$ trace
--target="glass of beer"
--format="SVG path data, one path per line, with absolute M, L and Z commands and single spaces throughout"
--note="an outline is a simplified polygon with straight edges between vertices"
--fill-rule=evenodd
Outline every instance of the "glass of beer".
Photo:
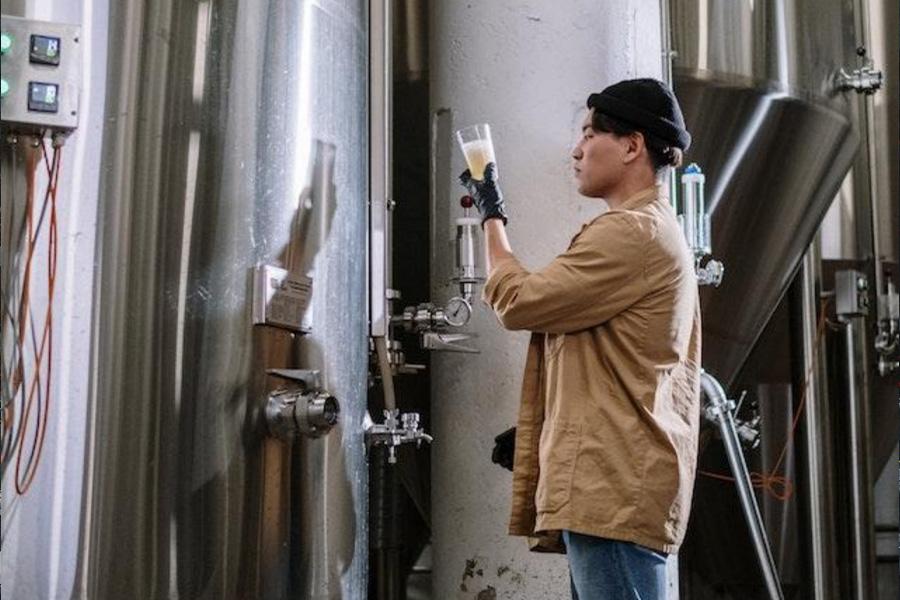
M 458 130 L 456 136 L 466 160 L 469 170 L 473 179 L 480 180 L 484 179 L 484 171 L 487 164 L 492 162 L 495 164 L 494 177 L 498 175 L 489 124 L 477 124 Z

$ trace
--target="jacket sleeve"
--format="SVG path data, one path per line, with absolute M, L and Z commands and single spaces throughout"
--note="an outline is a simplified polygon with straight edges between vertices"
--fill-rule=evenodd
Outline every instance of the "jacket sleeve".
M 648 239 L 628 214 L 605 214 L 588 226 L 577 236 L 567 251 L 542 270 L 529 273 L 514 257 L 503 261 L 493 271 L 484 286 L 483 298 L 493 309 L 504 327 L 511 330 L 526 330 L 553 334 L 568 333 L 599 325 L 625 310 L 648 292 L 644 270 Z

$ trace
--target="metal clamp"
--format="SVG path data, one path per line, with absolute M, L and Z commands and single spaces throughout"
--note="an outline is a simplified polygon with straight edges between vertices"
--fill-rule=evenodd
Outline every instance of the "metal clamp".
M 709 260 L 705 265 L 701 266 L 698 258 L 695 269 L 698 285 L 711 285 L 716 288 L 721 284 L 724 274 L 724 266 L 722 262 L 714 260 Z
M 311 437 L 319 437 L 329 432 L 338 421 L 340 409 L 337 399 L 326 391 L 321 389 L 319 370 L 281 369 L 269 369 L 267 374 L 288 380 L 298 386 L 293 389 L 281 389 L 271 392 L 266 400 L 265 417 L 270 435 L 284 441 L 293 441 L 299 434 Z
M 835 76 L 835 88 L 841 91 L 853 90 L 861 94 L 872 95 L 882 87 L 884 79 L 882 71 L 874 69 L 872 63 L 870 61 L 862 67 L 853 70 L 849 72 L 842 67 Z
M 845 68 L 841 68 L 835 76 L 835 86 L 838 91 L 854 90 L 858 93 L 869 95 L 873 94 L 882 87 L 884 78 L 881 70 L 874 69 L 874 64 L 872 60 L 867 58 L 867 50 L 864 45 L 857 48 L 856 53 L 860 58 L 862 66 L 849 72 Z

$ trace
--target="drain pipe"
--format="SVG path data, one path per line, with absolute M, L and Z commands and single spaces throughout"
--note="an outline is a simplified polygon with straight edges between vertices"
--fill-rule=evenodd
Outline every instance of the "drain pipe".
M 853 270 L 842 270 L 835 273 L 835 312 L 844 329 L 844 367 L 846 378 L 846 395 L 849 426 L 851 523 L 852 527 L 853 595 L 854 600 L 864 600 L 874 597 L 876 588 L 874 567 L 875 559 L 871 494 L 872 482 L 870 459 L 871 454 L 868 406 L 864 382 L 860 382 L 861 371 L 868 363 L 865 358 L 865 346 L 858 342 L 859 331 L 864 331 L 864 319 L 869 309 L 868 293 L 869 287 L 866 276 L 861 272 Z
M 867 424 L 868 418 L 864 396 L 860 395 L 856 371 L 858 367 L 857 362 L 856 319 L 844 317 L 845 357 L 845 367 L 847 378 L 847 400 L 849 416 L 851 469 L 851 501 L 854 569 L 853 596 L 854 600 L 864 600 L 874 597 L 875 586 L 871 491 L 872 483 L 869 465 L 869 436 Z
M 709 401 L 704 410 L 706 419 L 717 423 L 719 427 L 729 463 L 735 482 L 762 573 L 764 577 L 769 596 L 773 600 L 785 600 L 783 595 L 774 560 L 763 525 L 762 519 L 750 479 L 748 470 L 743 454 L 732 411 L 735 405 L 727 396 L 720 383 L 705 371 L 701 371 L 701 388 Z

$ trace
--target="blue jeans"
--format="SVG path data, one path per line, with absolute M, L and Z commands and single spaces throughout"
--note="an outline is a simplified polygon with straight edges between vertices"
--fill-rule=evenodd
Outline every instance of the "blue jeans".
M 666 566 L 667 554 L 632 543 L 590 536 L 564 530 L 562 534 L 566 549 L 570 569 L 573 600 L 664 600 L 666 596 Z

